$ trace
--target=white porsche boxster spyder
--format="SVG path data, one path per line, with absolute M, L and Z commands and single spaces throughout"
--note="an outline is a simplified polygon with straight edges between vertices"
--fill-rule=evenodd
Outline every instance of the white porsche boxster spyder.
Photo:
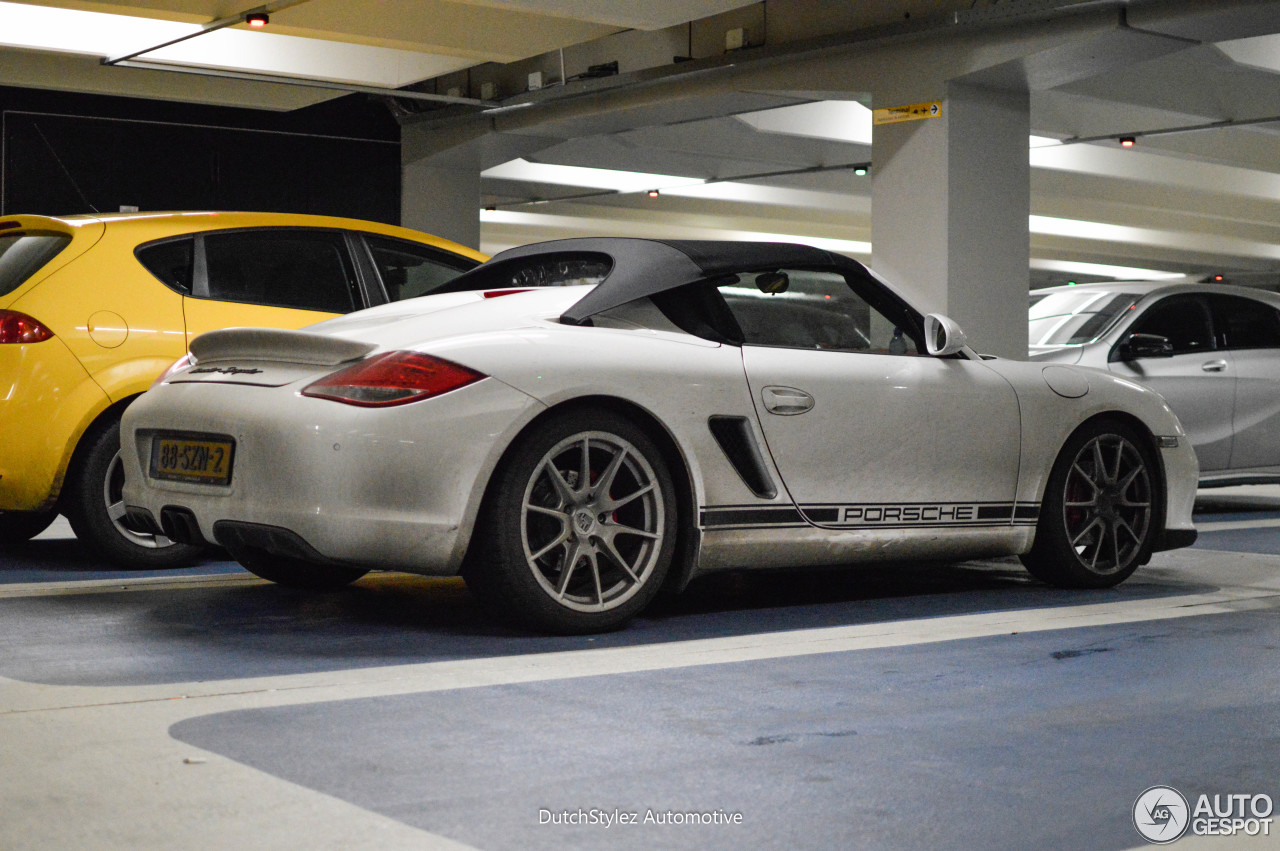
M 1018 555 L 1034 577 L 1065 587 L 1105 587 L 1121 582 L 1157 551 L 1191 544 L 1196 461 L 1181 425 L 1158 394 L 1117 376 L 1085 368 L 992 359 L 975 354 L 954 322 L 940 315 L 921 316 L 893 288 L 856 261 L 801 245 L 596 238 L 550 242 L 509 250 L 426 296 L 350 314 L 297 331 L 233 329 L 208 333 L 124 415 L 127 518 L 132 527 L 189 543 L 217 542 L 258 576 L 291 586 L 333 589 L 376 569 L 461 576 L 492 609 L 535 629 L 569 633 L 614 629 L 642 610 L 664 586 L 678 591 L 696 574 L 726 568 L 774 567 Z

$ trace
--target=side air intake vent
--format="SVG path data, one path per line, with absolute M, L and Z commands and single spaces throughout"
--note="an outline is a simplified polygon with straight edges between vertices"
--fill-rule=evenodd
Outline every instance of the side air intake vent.
M 747 486 L 756 496 L 766 499 L 777 497 L 777 489 L 768 472 L 747 418 L 738 416 L 711 416 L 708 421 L 711 433 L 731 464 Z

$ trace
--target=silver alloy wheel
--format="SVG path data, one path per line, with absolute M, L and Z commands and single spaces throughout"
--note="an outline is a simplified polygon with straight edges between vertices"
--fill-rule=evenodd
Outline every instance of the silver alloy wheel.
M 600 612 L 614 609 L 633 597 L 646 584 L 659 560 L 664 536 L 664 497 L 653 467 L 631 443 L 607 432 L 592 431 L 575 434 L 557 443 L 536 465 L 523 494 L 520 529 L 526 563 L 540 586 L 557 603 L 580 612 Z
M 1128 439 L 1116 434 L 1101 434 L 1086 442 L 1073 460 L 1064 485 L 1063 516 L 1068 541 L 1080 564 L 1096 575 L 1103 576 L 1116 573 L 1129 566 L 1141 550 L 1149 533 L 1152 513 L 1152 486 L 1150 473 L 1141 452 Z
M 165 536 L 136 532 L 130 529 L 124 524 L 125 514 L 125 507 L 123 499 L 123 488 L 124 476 L 120 450 L 113 455 L 103 482 L 103 496 L 107 515 L 116 531 L 125 539 L 136 546 L 152 549 L 162 549 L 174 545 L 173 541 Z

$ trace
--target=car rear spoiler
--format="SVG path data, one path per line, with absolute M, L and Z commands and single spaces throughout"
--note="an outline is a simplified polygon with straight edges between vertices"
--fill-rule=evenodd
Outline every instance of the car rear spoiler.
M 228 360 L 259 360 L 332 366 L 366 356 L 377 348 L 376 344 L 355 341 L 319 334 L 300 331 L 259 328 L 232 328 L 207 332 L 192 340 L 191 353 L 198 363 Z

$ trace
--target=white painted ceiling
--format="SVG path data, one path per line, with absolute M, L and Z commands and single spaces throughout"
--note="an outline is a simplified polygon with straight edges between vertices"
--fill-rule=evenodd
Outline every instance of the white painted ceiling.
M 272 22 L 262 33 L 232 26 L 138 58 L 201 74 L 102 65 L 100 59 L 152 46 L 255 7 L 255 0 L 36 0 L 0 3 L 0 84 L 75 90 L 288 110 L 334 97 L 341 91 L 288 84 L 290 76 L 379 89 L 414 85 L 416 91 L 476 98 L 475 81 L 490 72 L 508 80 L 537 69 L 549 87 L 529 96 L 505 82 L 489 106 L 552 102 L 587 84 L 606 88 L 609 80 L 557 86 L 595 61 L 619 60 L 619 84 L 669 72 L 672 53 L 694 55 L 699 73 L 722 73 L 726 64 L 787 61 L 774 41 L 800 44 L 900 22 L 903 8 L 920 16 L 941 11 L 1037 11 L 1050 23 L 1078 0 L 915 0 L 851 3 L 816 0 L 397 0 L 280 0 L 268 4 Z M 1090 56 L 1069 52 L 1032 87 L 1032 134 L 1071 143 L 1028 149 L 1032 170 L 1031 234 L 1035 283 L 1088 278 L 1087 271 L 1205 274 L 1220 272 L 1242 282 L 1275 286 L 1280 275 L 1280 2 L 1137 0 L 1091 4 L 1148 24 L 1179 44 L 1090 68 Z M 731 236 L 748 234 L 823 241 L 858 255 L 869 252 L 872 173 L 859 176 L 849 166 L 873 160 L 865 116 L 871 94 L 840 92 L 745 89 L 582 115 L 550 111 L 547 124 L 526 119 L 508 138 L 541 139 L 526 147 L 529 162 L 615 172 L 520 171 L 518 146 L 484 164 L 482 248 L 487 251 L 536 239 L 599 233 Z M 726 54 L 724 36 L 742 27 L 748 50 Z M 1075 141 L 1137 133 L 1137 147 L 1122 150 L 1113 139 Z M 203 76 L 210 71 L 260 75 L 268 81 Z M 1216 123 L 1223 126 L 1181 132 L 1164 131 Z M 68 11 L 96 13 L 97 18 L 68 18 Z M 1202 15 L 1209 7 L 1238 15 Z

